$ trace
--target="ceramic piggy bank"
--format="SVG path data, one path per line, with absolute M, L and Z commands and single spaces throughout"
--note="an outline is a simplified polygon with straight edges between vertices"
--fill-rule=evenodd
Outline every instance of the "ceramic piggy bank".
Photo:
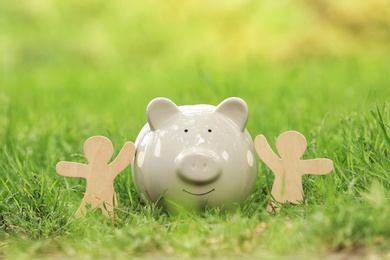
M 248 117 L 248 108 L 245 102 L 239 98 L 228 98 L 217 106 L 207 105 L 178 106 L 168 99 L 164 98 L 156 98 L 150 102 L 147 108 L 147 123 L 143 128 L 137 138 L 135 143 L 137 150 L 133 165 L 133 180 L 142 201 L 156 203 L 169 211 L 178 207 L 198 211 L 203 210 L 207 207 L 219 207 L 230 210 L 243 203 L 253 190 L 257 176 L 257 164 L 252 139 L 245 128 Z

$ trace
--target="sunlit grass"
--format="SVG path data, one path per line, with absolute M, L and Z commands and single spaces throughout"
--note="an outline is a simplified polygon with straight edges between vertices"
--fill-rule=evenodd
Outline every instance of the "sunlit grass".
M 149 0 L 137 5 L 124 2 L 89 1 L 85 2 L 35 1 L 34 4 L 0 3 L 0 26 L 0 258 L 102 258 L 175 256 L 180 257 L 230 257 L 328 256 L 343 254 L 362 257 L 372 255 L 389 256 L 390 232 L 390 180 L 389 131 L 390 63 L 385 40 L 367 41 L 324 22 L 302 4 L 286 1 L 279 4 L 269 1 L 229 1 L 201 4 L 196 1 L 156 3 Z M 292 129 L 302 132 L 308 139 L 308 148 L 304 158 L 326 157 L 334 160 L 335 170 L 326 176 L 303 176 L 305 197 L 301 206 L 285 205 L 277 215 L 265 211 L 273 179 L 271 171 L 259 161 L 259 174 L 254 192 L 243 207 L 236 212 L 228 214 L 212 209 L 200 214 L 184 213 L 171 217 L 158 208 L 141 204 L 132 182 L 130 167 L 114 180 L 119 201 L 116 222 L 112 222 L 97 212 L 82 219 L 73 218 L 85 191 L 85 180 L 66 178 L 56 175 L 55 164 L 61 160 L 86 162 L 82 149 L 83 142 L 92 135 L 105 135 L 113 141 L 116 155 L 125 141 L 133 141 L 146 121 L 145 109 L 149 101 L 156 96 L 167 96 L 179 105 L 203 103 L 215 105 L 230 96 L 239 96 L 248 103 L 250 113 L 247 128 L 251 135 L 264 134 L 274 148 L 274 140 L 281 132 Z M 356 7 L 357 14 L 364 9 Z

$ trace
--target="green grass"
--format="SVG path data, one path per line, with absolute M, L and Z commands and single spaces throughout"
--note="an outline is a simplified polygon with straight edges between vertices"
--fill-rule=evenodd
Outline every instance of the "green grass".
M 235 257 L 246 256 L 271 258 L 288 257 L 362 257 L 375 256 L 390 257 L 390 89 L 388 44 L 356 38 L 335 27 L 329 30 L 303 6 L 289 3 L 274 5 L 266 1 L 236 5 L 234 1 L 201 7 L 194 2 L 184 3 L 169 0 L 166 4 L 149 1 L 137 5 L 124 2 L 87 1 L 83 4 L 57 1 L 40 1 L 33 5 L 9 2 L 0 5 L 0 259 L 43 258 L 170 257 Z M 156 96 L 168 97 L 179 105 L 203 103 L 216 104 L 230 96 L 239 96 L 248 103 L 250 113 L 247 128 L 251 135 L 263 134 L 272 142 L 281 132 L 292 129 L 303 133 L 308 138 L 308 148 L 304 158 L 326 157 L 334 160 L 335 170 L 326 176 L 304 176 L 305 199 L 302 205 L 284 205 L 278 214 L 270 214 L 265 210 L 273 179 L 272 172 L 259 161 L 259 174 L 254 192 L 242 208 L 230 214 L 213 209 L 200 214 L 187 213 L 171 216 L 152 206 L 141 205 L 133 184 L 129 167 L 114 180 L 119 202 L 115 224 L 97 212 L 79 220 L 74 217 L 86 186 L 82 179 L 63 178 L 55 173 L 55 164 L 61 160 L 86 162 L 82 150 L 83 142 L 92 135 L 105 135 L 113 141 L 116 155 L 125 141 L 133 141 L 146 121 L 145 109 L 149 101 Z M 296 42 L 301 38 L 318 40 L 308 42 L 311 51 Z M 312 36 L 311 21 L 324 30 Z M 287 39 L 293 42 L 292 46 L 283 46 Z

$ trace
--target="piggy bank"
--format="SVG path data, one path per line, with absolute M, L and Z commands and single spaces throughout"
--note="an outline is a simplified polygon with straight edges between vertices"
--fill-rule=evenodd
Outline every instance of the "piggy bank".
M 206 105 L 178 106 L 170 100 L 165 98 L 156 98 L 150 102 L 147 108 L 147 123 L 140 132 L 135 143 L 137 150 L 132 168 L 133 179 L 137 191 L 144 202 L 151 202 L 163 207 L 169 211 L 179 208 L 190 210 L 201 211 L 208 207 L 220 207 L 227 210 L 233 210 L 238 205 L 242 205 L 253 190 L 257 176 L 257 162 L 254 151 L 253 140 L 245 128 L 248 117 L 248 108 L 245 102 L 239 98 L 229 98 L 221 102 L 218 106 Z

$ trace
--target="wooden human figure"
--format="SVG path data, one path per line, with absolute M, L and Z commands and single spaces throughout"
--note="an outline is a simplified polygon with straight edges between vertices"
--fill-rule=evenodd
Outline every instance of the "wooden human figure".
M 85 141 L 84 146 L 84 152 L 89 164 L 83 164 L 79 163 L 62 161 L 56 164 L 56 169 L 57 173 L 63 176 L 72 177 L 81 177 L 86 179 L 86 189 L 84 197 L 80 206 L 76 213 L 78 217 L 85 215 L 86 211 L 86 204 L 90 204 L 92 209 L 98 208 L 102 209 L 102 213 L 113 218 L 114 214 L 113 206 L 117 204 L 117 200 L 114 190 L 114 178 L 132 162 L 135 152 L 135 147 L 133 143 L 129 142 L 126 143 L 116 158 L 112 163 L 108 164 L 113 154 L 114 149 L 111 141 L 107 138 L 103 136 L 93 136 Z
M 275 178 L 271 193 L 275 200 L 276 201 L 281 203 L 290 202 L 296 204 L 303 200 L 302 175 L 307 174 L 326 174 L 333 170 L 333 164 L 332 160 L 323 158 L 304 160 L 300 159 L 304 153 L 307 147 L 307 142 L 305 138 L 301 133 L 294 131 L 288 131 L 281 134 L 276 140 L 276 147 L 281 159 L 276 155 L 263 135 L 258 135 L 255 139 L 255 148 L 261 160 L 273 171 Z

